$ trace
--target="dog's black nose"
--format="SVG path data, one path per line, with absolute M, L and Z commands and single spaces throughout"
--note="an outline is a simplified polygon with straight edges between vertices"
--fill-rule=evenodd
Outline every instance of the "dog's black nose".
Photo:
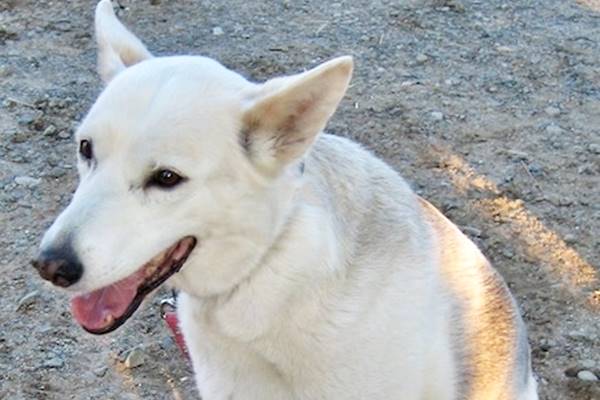
M 83 273 L 83 267 L 78 259 L 70 248 L 64 247 L 65 248 L 47 251 L 42 251 L 38 257 L 32 261 L 32 265 L 38 272 L 43 279 L 47 280 L 60 287 L 67 287 L 72 285 L 80 279 Z

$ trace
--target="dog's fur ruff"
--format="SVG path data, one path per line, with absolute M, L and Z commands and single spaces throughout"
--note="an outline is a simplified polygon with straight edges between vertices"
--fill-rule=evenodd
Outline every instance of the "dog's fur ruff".
M 99 49 L 99 71 L 107 85 L 78 130 L 76 138 L 93 140 L 95 155 L 93 162 L 79 161 L 80 184 L 69 207 L 58 217 L 43 239 L 42 250 L 68 240 L 85 268 L 81 280 L 67 290 L 76 293 L 89 292 L 128 276 L 151 257 L 188 234 L 199 240 L 182 270 L 168 281 L 181 291 L 177 312 L 192 361 L 199 392 L 204 400 L 361 399 L 444 400 L 537 400 L 524 324 L 506 285 L 473 243 L 429 203 L 415 195 L 401 177 L 386 164 L 350 140 L 320 133 L 345 93 L 352 71 L 352 59 L 340 57 L 305 73 L 274 79 L 262 84 L 252 83 L 207 57 L 153 57 L 141 42 L 118 21 L 108 0 L 102 0 L 96 10 L 96 33 Z M 142 186 L 147 172 L 158 165 L 172 167 L 187 177 L 186 183 L 167 191 Z

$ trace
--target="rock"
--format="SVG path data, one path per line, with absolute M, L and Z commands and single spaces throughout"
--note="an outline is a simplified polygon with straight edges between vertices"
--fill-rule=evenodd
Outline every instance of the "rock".
M 546 132 L 551 135 L 559 135 L 563 133 L 563 129 L 559 126 L 555 124 L 549 124 L 545 129 Z
M 564 198 L 559 198 L 557 204 L 562 207 L 567 207 L 573 205 L 574 201 L 572 199 L 566 198 L 562 197 Z
M 45 175 L 53 178 L 59 178 L 65 175 L 66 173 L 66 171 L 62 168 L 58 166 L 54 167 L 52 167 Z
M 593 175 L 594 173 L 594 164 L 590 163 L 586 163 L 577 168 L 578 174 L 582 175 Z
M 581 341 L 587 341 L 591 339 L 589 334 L 585 333 L 586 332 L 578 331 L 574 330 L 567 333 L 567 336 L 571 339 Z
M 543 175 L 543 168 L 538 164 L 534 162 L 532 162 L 527 167 L 529 172 L 535 177 L 537 177 Z
M 590 143 L 587 148 L 589 152 L 593 153 L 594 154 L 600 154 L 600 144 Z
M 501 53 L 511 53 L 515 51 L 516 50 L 512 47 L 503 45 L 500 45 L 496 47 L 496 50 Z
M 547 115 L 551 117 L 555 117 L 561 114 L 561 110 L 557 107 L 551 106 L 549 106 L 545 108 L 544 111 Z
M 14 179 L 15 183 L 21 186 L 23 186 L 31 189 L 37 186 L 41 183 L 41 179 L 28 176 L 19 176 Z
M 34 122 L 36 118 L 36 113 L 30 110 L 28 110 L 19 116 L 18 121 L 19 125 L 28 125 Z
M 529 154 L 523 151 L 516 150 L 512 149 L 510 149 L 506 151 L 507 154 L 512 157 L 521 160 L 527 160 L 529 156 Z
M 45 362 L 41 365 L 45 368 L 61 368 L 64 366 L 64 362 L 63 358 L 58 355 L 54 355 L 54 356 L 44 361 Z
M 421 64 L 426 62 L 430 59 L 429 58 L 427 55 L 420 53 L 422 54 L 418 54 L 415 59 L 417 63 Z
M 28 136 L 25 132 L 17 131 L 12 131 L 7 133 L 7 135 L 9 138 L 10 142 L 15 143 L 23 143 L 27 141 L 28 140 Z
M 16 307 L 15 311 L 22 311 L 33 305 L 36 301 L 39 296 L 39 292 L 37 291 L 33 291 L 28 293 L 19 300 Z
M 434 111 L 430 113 L 430 116 L 432 120 L 438 122 L 443 120 L 444 119 L 444 115 L 442 112 L 436 111 Z
M 481 237 L 482 233 L 482 231 L 474 227 L 468 226 L 463 226 L 462 225 L 461 230 L 469 236 L 480 237 Z
M 222 28 L 218 26 L 212 29 L 212 34 L 216 36 L 219 36 L 224 34 L 224 32 Z
M 58 137 L 61 139 L 69 139 L 71 136 L 68 130 L 64 129 L 66 130 L 62 130 L 58 133 Z
M 577 373 L 577 378 L 584 381 L 598 381 L 598 377 L 592 372 L 588 370 L 582 370 Z
M 101 377 L 105 376 L 105 375 L 107 371 L 107 367 L 103 366 L 102 366 L 93 370 L 94 375 Z
M 501 251 L 501 254 L 505 257 L 509 259 L 510 259 L 514 258 L 515 254 L 514 253 L 511 249 L 507 248 L 503 248 Z
M 174 340 L 171 336 L 165 336 L 161 342 L 160 343 L 160 347 L 164 350 L 169 351 L 176 350 L 176 344 Z
M 43 135 L 46 136 L 52 136 L 56 133 L 57 129 L 54 125 L 50 124 L 43 132 Z
M 563 239 L 565 243 L 569 244 L 573 244 L 576 243 L 577 239 L 577 237 L 573 234 L 569 233 L 565 235 L 564 235 Z M 588 367 L 586 368 L 590 368 L 592 367 Z
M 151 0 L 149 1 L 151 5 L 160 5 L 161 1 L 162 0 Z
M 12 72 L 8 65 L 0 65 L 0 78 L 5 78 L 11 75 L 12 73 Z
M 145 356 L 141 349 L 139 348 L 134 348 L 128 353 L 126 358 L 125 361 L 125 366 L 130 369 L 138 367 L 144 364 L 145 360 Z
M 458 13 L 463 13 L 465 12 L 465 8 L 463 4 L 460 1 L 456 0 L 444 0 L 438 3 L 442 6 L 441 7 L 440 10 L 445 11 L 452 11 Z

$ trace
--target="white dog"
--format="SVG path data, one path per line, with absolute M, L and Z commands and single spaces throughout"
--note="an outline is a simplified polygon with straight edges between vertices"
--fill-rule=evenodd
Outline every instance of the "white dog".
M 99 334 L 117 329 L 138 307 L 145 295 L 167 280 L 181 291 L 177 310 L 193 365 L 199 391 L 204 400 L 360 399 L 445 400 L 537 400 L 524 325 L 507 287 L 473 243 L 431 205 L 414 194 L 400 176 L 382 161 L 347 139 L 320 133 L 345 93 L 352 71 L 352 58 L 340 57 L 304 73 L 255 84 L 210 59 L 190 56 L 155 58 L 116 18 L 109 0 L 102 0 L 96 9 L 96 32 L 99 49 L 99 71 L 107 85 L 77 131 L 80 184 L 71 202 L 45 235 L 35 266 L 43 277 L 73 293 L 72 314 L 87 331 Z

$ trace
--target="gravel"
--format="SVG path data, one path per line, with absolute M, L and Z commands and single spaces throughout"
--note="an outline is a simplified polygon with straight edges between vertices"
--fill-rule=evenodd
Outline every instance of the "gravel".
M 41 183 L 41 179 L 28 176 L 19 176 L 14 179 L 15 183 L 21 186 L 23 186 L 31 189 L 36 187 Z

